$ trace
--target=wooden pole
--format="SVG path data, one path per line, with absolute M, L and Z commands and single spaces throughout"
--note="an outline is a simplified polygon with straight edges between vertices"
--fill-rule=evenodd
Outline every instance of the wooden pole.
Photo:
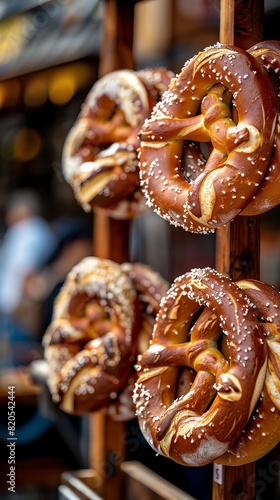
M 90 442 L 89 457 L 90 465 L 97 477 L 97 492 L 106 500 L 122 500 L 122 477 L 120 466 L 125 457 L 125 423 L 112 421 L 104 410 L 92 414 L 90 418 Z M 134 69 L 133 50 L 134 0 L 107 0 L 105 4 L 103 31 L 103 40 L 100 53 L 99 78 L 118 69 Z M 94 218 L 93 254 L 101 258 L 107 258 L 119 263 L 129 261 L 129 248 L 130 220 L 115 220 L 96 210 Z
M 243 278 L 253 278 L 258 279 L 260 274 L 260 224 L 259 217 L 244 217 L 240 216 L 225 227 L 219 228 L 216 235 L 216 269 L 236 281 Z M 220 17 L 220 42 L 241 47 L 246 49 L 263 39 L 263 0 L 221 0 Z M 239 467 L 231 467 L 214 464 L 213 479 L 213 500 L 223 500 L 243 498 L 247 498 L 251 500 L 255 498 L 255 462 Z

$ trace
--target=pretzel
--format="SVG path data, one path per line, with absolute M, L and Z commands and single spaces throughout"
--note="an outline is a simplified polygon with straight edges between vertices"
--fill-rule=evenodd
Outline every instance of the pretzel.
M 119 265 L 109 260 L 92 257 L 86 257 L 73 267 L 68 275 L 55 303 L 52 321 L 45 333 L 43 340 L 45 358 L 49 364 L 50 374 L 48 378 L 48 385 L 54 401 L 67 413 L 83 414 L 104 407 L 117 397 L 117 393 L 124 387 L 129 376 L 136 353 L 135 348 L 135 336 L 137 325 L 137 318 L 136 293 L 130 279 Z
M 145 264 L 137 262 L 138 263 L 125 263 L 121 264 L 121 269 L 128 275 L 132 282 L 138 296 L 139 316 L 139 324 L 137 332 L 136 345 L 137 350 L 135 360 L 138 355 L 143 353 L 148 349 L 151 338 L 156 316 L 159 310 L 160 305 L 160 301 L 167 291 L 169 287 L 168 282 L 155 270 Z M 125 387 L 118 396 L 117 400 L 108 407 L 108 412 L 112 419 L 116 421 L 127 421 L 135 418 L 135 407 L 133 403 L 133 390 L 137 377 L 134 367 L 133 367 Z
M 195 269 L 176 279 L 161 302 L 161 306 L 156 322 L 150 347 L 137 361 L 138 378 L 134 392 L 134 401 L 141 430 L 148 443 L 159 453 L 168 457 L 181 464 L 191 466 L 201 466 L 214 460 L 227 452 L 238 438 L 248 421 L 262 390 L 267 364 L 267 351 L 261 327 L 248 298 L 236 284 L 213 269 Z M 189 391 L 178 397 L 177 384 L 181 372 L 186 367 L 195 372 L 195 377 Z M 229 359 L 218 349 L 223 339 L 226 343 L 230 354 Z
M 230 449 L 222 457 L 218 458 L 217 462 L 225 465 L 241 465 L 259 460 L 276 446 L 280 440 L 280 355 L 279 351 L 280 341 L 280 293 L 270 286 L 256 280 L 244 280 L 236 283 L 246 294 L 254 305 L 256 312 L 260 319 L 263 328 L 268 349 L 268 363 L 264 386 L 260 397 L 247 425 L 241 435 Z
M 241 212 L 256 191 L 266 172 L 273 145 L 273 139 L 277 114 L 277 102 L 275 92 L 267 71 L 252 55 L 240 48 L 218 44 L 204 50 L 187 62 L 178 76 L 171 80 L 169 87 L 155 107 L 150 118 L 144 122 L 140 132 L 141 143 L 139 153 L 141 185 L 149 206 L 157 213 L 172 224 L 191 232 L 208 233 L 229 222 Z M 185 141 L 206 142 L 211 143 L 211 152 L 205 164 L 204 172 L 190 183 L 182 173 L 182 158 Z
M 121 70 L 115 71 L 101 78 L 94 84 L 83 105 L 80 113 L 65 142 L 62 157 L 62 169 L 65 179 L 72 187 L 77 200 L 87 212 L 91 209 L 105 211 L 110 216 L 116 219 L 127 219 L 145 213 L 148 209 L 141 191 L 140 186 L 137 152 L 140 142 L 138 135 L 140 128 L 163 92 L 167 87 L 173 73 L 160 68 L 139 71 L 127 70 Z
M 255 194 L 251 199 L 248 204 L 243 210 L 240 215 L 258 215 L 271 209 L 278 205 L 280 201 L 280 113 L 278 113 L 278 119 L 274 142 L 274 151 L 265 176 L 260 186 Z M 279 78 L 280 64 L 280 41 L 271 40 L 261 42 L 248 50 L 270 73 L 273 72 L 278 76 L 278 95 L 280 88 Z

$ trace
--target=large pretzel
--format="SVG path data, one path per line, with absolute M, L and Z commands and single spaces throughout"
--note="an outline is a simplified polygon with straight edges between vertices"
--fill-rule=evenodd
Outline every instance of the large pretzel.
M 178 76 L 172 80 L 161 100 L 155 107 L 149 120 L 145 121 L 140 133 L 141 143 L 139 152 L 141 184 L 148 203 L 157 213 L 171 223 L 193 232 L 209 232 L 231 220 L 239 214 L 256 191 L 265 174 L 272 149 L 277 112 L 277 100 L 273 86 L 267 71 L 253 56 L 240 48 L 218 44 L 204 50 L 187 62 Z M 185 141 L 210 142 L 212 149 L 203 173 L 190 182 L 182 172 L 182 160 Z
M 125 263 L 121 264 L 121 269 L 128 275 L 132 282 L 136 291 L 138 297 L 139 317 L 139 325 L 137 329 L 136 342 L 136 357 L 147 350 L 152 337 L 152 333 L 156 316 L 159 310 L 161 300 L 169 288 L 168 282 L 155 270 L 145 264 L 137 262 L 138 263 Z M 134 367 L 133 367 L 125 387 L 118 396 L 117 400 L 108 407 L 108 412 L 113 420 L 126 421 L 135 418 L 135 408 L 132 397 L 135 382 L 137 378 Z
M 274 151 L 266 173 L 264 178 L 255 194 L 241 213 L 241 215 L 257 215 L 265 212 L 277 206 L 280 202 L 280 113 L 278 113 L 278 121 L 275 136 Z M 248 50 L 256 59 L 264 65 L 269 72 L 274 72 L 278 77 L 278 95 L 280 88 L 279 76 L 280 68 L 280 41 L 271 40 L 261 42 Z
M 123 388 L 128 378 L 136 353 L 135 347 L 136 319 L 137 309 L 135 304 L 136 294 L 131 280 L 119 265 L 109 260 L 92 257 L 87 257 L 74 267 L 68 275 L 55 303 L 52 321 L 44 336 L 43 342 L 45 355 L 50 371 L 48 379 L 48 384 L 54 400 L 65 412 L 80 414 L 93 411 L 107 405 L 117 397 L 117 393 Z
M 148 69 L 137 72 L 132 70 L 121 70 L 115 71 L 101 78 L 94 84 L 83 105 L 81 111 L 64 144 L 62 159 L 62 166 L 64 177 L 72 187 L 77 200 L 85 209 L 106 210 L 107 214 L 114 218 L 126 219 L 144 213 L 148 209 L 140 188 L 137 152 L 140 142 L 138 136 L 140 128 L 163 92 L 167 88 L 173 73 L 163 69 Z
M 242 465 L 247 463 L 256 461 L 265 455 L 279 443 L 280 439 L 280 296 L 279 292 L 270 286 L 261 282 L 254 280 L 244 280 L 236 283 L 246 294 L 254 305 L 256 313 L 260 319 L 262 328 L 263 328 L 268 349 L 268 363 L 265 381 L 261 396 L 253 412 L 247 425 L 240 436 L 234 444 L 217 462 L 227 465 Z
M 237 439 L 248 421 L 262 390 L 267 364 L 267 351 L 261 327 L 248 298 L 235 283 L 210 268 L 194 270 L 176 279 L 161 303 L 161 308 L 157 318 L 150 347 L 138 360 L 138 380 L 135 386 L 134 400 L 141 430 L 149 443 L 158 452 L 184 465 L 198 466 L 211 462 L 225 453 Z M 196 373 L 190 377 L 189 390 L 183 395 L 177 389 L 180 379 L 181 371 L 185 372 L 185 368 Z M 225 342 L 229 351 L 229 358 L 223 355 L 220 345 Z

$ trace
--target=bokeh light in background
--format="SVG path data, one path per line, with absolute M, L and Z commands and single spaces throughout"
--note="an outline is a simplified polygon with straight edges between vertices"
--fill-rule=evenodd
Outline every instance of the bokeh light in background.
M 38 75 L 28 81 L 25 88 L 24 93 L 24 105 L 32 107 L 37 107 L 41 106 L 46 103 L 48 96 L 48 85 L 46 80 L 43 75 Z
M 21 86 L 18 80 L 16 79 L 11 80 L 13 81 L 5 82 L 0 82 L 0 109 L 4 107 L 16 107 L 19 103 L 21 99 Z
M 39 153 L 42 144 L 42 140 L 39 134 L 36 129 L 26 128 L 21 128 L 16 134 L 14 139 L 13 150 L 13 157 L 17 160 L 21 162 L 26 162 L 31 160 L 36 157 Z
M 55 74 L 51 80 L 49 84 L 48 94 L 50 101 L 54 104 L 59 106 L 64 105 L 71 100 L 75 93 L 76 89 L 76 83 L 74 75 L 70 72 L 64 71 L 60 71 Z

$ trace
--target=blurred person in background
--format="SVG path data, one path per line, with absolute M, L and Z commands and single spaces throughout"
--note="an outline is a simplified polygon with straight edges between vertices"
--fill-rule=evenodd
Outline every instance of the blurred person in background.
M 92 255 L 92 228 L 86 221 L 79 217 L 62 217 L 53 222 L 52 226 L 56 235 L 57 241 L 55 249 L 39 270 L 29 275 L 25 283 L 25 296 L 35 303 L 42 303 L 42 312 L 41 333 L 43 334 L 51 321 L 53 312 L 54 301 L 62 286 L 69 271 L 85 257 Z
M 0 245 L 0 339 L 9 342 L 33 339 L 36 334 L 36 312 L 27 315 L 21 314 L 20 307 L 24 293 L 25 281 L 30 274 L 36 271 L 54 250 L 56 242 L 54 232 L 42 215 L 40 201 L 37 193 L 29 189 L 23 189 L 14 192 L 9 198 L 4 209 L 4 235 Z

